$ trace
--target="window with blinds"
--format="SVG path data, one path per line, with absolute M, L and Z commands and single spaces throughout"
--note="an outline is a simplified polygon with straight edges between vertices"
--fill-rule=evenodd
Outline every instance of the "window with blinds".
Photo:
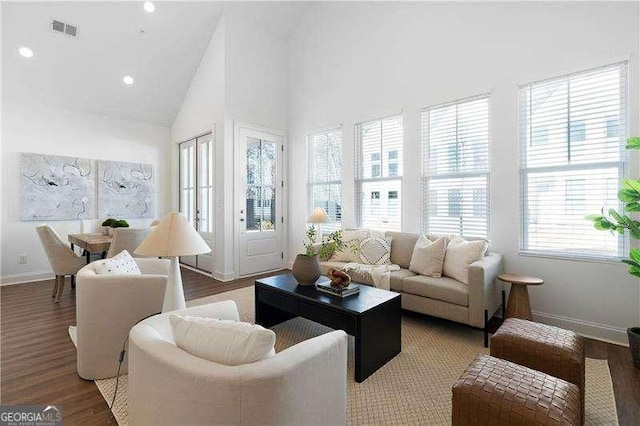
M 465 99 L 424 109 L 421 113 L 423 171 L 422 176 L 423 201 L 422 212 L 422 224 L 423 232 L 430 234 L 456 235 L 489 238 L 489 139 L 490 135 L 489 106 L 489 94 Z
M 403 120 L 401 114 L 362 123 L 355 125 L 355 169 L 356 210 L 358 217 L 358 224 L 362 227 L 383 230 L 401 230 L 401 224 L 403 144 Z
M 521 239 L 521 253 L 574 258 L 619 258 L 626 252 L 626 237 L 595 230 L 591 222 L 584 219 L 585 214 L 598 214 L 602 209 L 619 208 L 617 192 L 625 172 L 626 153 L 624 148 L 627 135 L 627 62 L 525 85 L 520 88 L 520 149 L 522 234 Z
M 342 208 L 341 192 L 342 136 L 341 127 L 308 135 L 308 187 L 309 213 L 316 207 L 322 207 L 331 219 L 331 223 L 321 225 L 324 231 L 332 231 L 341 228 Z

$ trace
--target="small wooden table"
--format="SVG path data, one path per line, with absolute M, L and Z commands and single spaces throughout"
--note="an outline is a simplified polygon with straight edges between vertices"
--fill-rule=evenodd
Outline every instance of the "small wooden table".
M 541 285 L 545 282 L 539 278 L 508 273 L 504 273 L 497 276 L 501 281 L 512 284 L 507 305 L 505 319 L 508 318 L 513 317 L 532 321 L 532 315 L 527 286 L 532 285 Z
M 109 249 L 112 240 L 112 236 L 98 233 L 91 233 L 87 234 L 68 234 L 68 240 L 73 251 L 76 245 L 85 250 L 86 264 L 90 263 L 90 259 L 91 253 L 102 253 L 104 257 Z

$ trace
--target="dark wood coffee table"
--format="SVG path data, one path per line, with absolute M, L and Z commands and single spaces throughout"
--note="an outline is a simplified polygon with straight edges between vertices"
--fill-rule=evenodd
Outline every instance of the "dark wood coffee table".
M 311 320 L 335 329 L 340 329 L 355 337 L 355 381 L 360 383 L 401 352 L 401 311 L 400 294 L 360 284 L 360 293 L 343 299 L 317 291 L 314 286 L 300 286 L 290 273 L 256 280 L 255 285 L 255 309 L 256 323 L 266 327 L 270 327 L 298 316 Z

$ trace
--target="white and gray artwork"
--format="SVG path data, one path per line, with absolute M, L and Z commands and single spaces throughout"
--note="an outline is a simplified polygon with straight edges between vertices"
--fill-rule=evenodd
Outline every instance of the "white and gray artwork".
M 24 221 L 55 220 L 73 220 L 91 218 L 95 217 L 95 161 L 86 159 L 27 153 L 22 153 L 20 163 L 20 218 Z
M 104 161 L 98 161 L 98 199 L 99 217 L 136 218 L 149 218 L 154 217 L 154 206 L 155 178 L 152 165 L 135 163 Z

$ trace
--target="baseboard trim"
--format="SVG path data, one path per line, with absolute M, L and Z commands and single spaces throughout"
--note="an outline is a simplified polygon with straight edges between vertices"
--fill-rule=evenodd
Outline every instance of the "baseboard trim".
M 0 280 L 0 286 L 11 285 L 48 280 L 56 278 L 52 271 L 41 271 L 39 272 L 35 272 L 2 276 Z
M 535 321 L 567 329 L 571 330 L 585 337 L 617 345 L 628 347 L 628 342 L 626 329 L 610 326 L 603 324 L 586 321 L 540 312 L 533 311 L 533 317 Z
M 213 278 L 219 281 L 226 282 L 232 281 L 235 279 L 235 275 L 233 271 L 229 272 L 214 271 L 213 276 Z

